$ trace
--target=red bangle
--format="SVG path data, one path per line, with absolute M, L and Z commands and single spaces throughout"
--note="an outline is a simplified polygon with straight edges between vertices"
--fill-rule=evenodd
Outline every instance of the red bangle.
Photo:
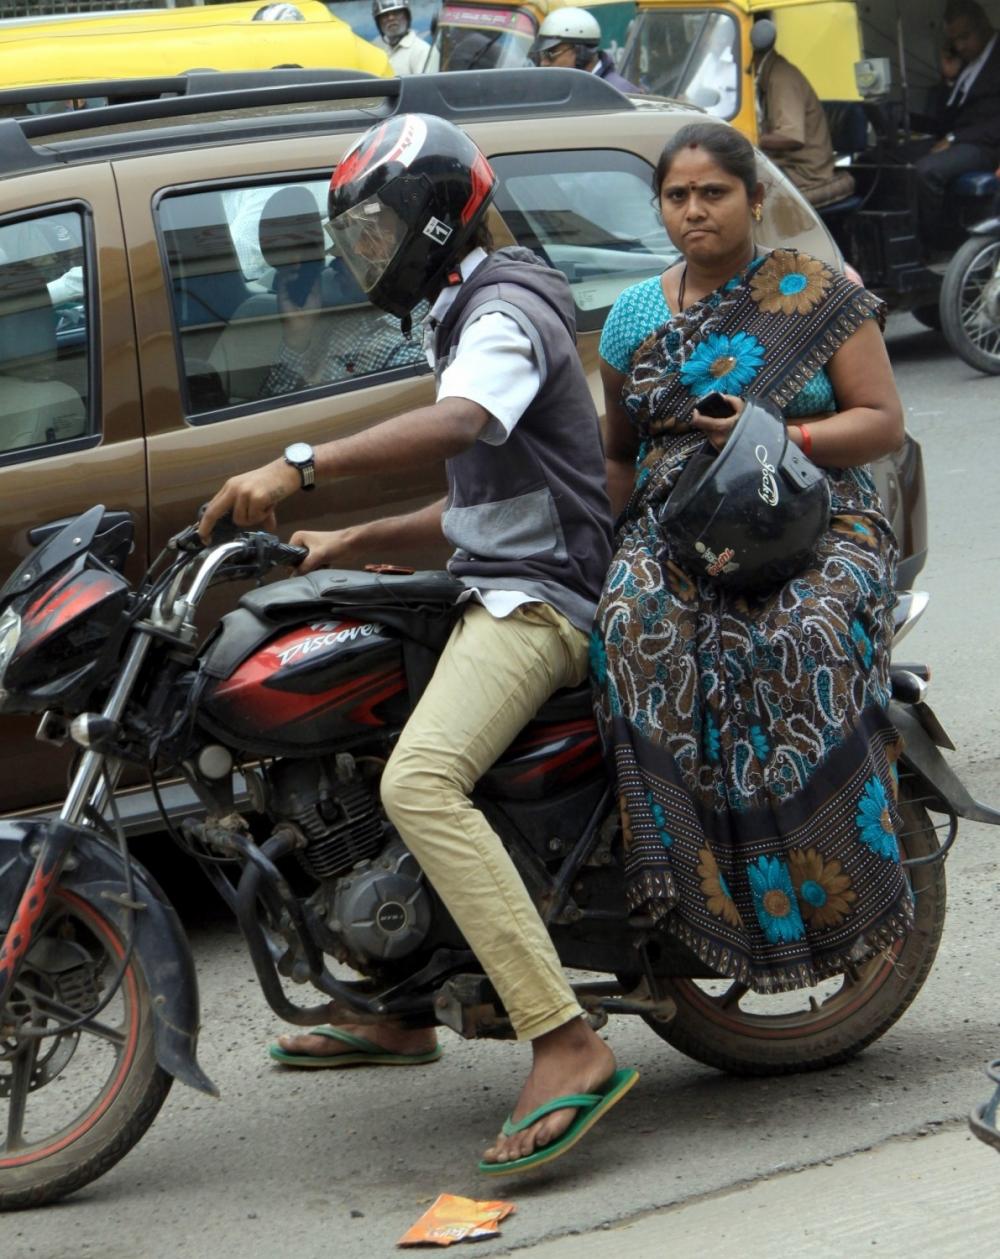
M 812 453 L 812 439 L 807 425 L 803 424 L 799 424 L 795 426 L 799 429 L 802 439 L 802 443 L 801 447 L 804 453 L 808 458 Z

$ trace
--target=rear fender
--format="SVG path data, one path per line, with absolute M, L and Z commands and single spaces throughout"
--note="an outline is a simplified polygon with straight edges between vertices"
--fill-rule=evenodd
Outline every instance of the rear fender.
M 945 760 L 913 706 L 892 701 L 889 706 L 889 716 L 904 741 L 903 759 L 911 771 L 916 774 L 924 789 L 942 803 L 944 811 L 971 820 L 1000 826 L 1000 812 L 980 803 L 974 799 Z M 932 726 L 941 729 L 935 717 Z
M 77 837 L 60 879 L 60 885 L 70 889 L 116 925 L 124 937 L 129 931 L 129 918 L 134 918 L 134 954 L 148 985 L 154 1018 L 154 1040 L 158 1064 L 171 1075 L 197 1090 L 217 1096 L 219 1091 L 199 1067 L 196 1054 L 199 1025 L 199 1004 L 196 972 L 187 939 L 176 912 L 150 874 L 135 858 L 131 861 L 135 900 L 141 907 L 131 914 L 119 852 L 93 833 L 77 828 Z M 43 838 L 50 823 L 47 819 L 35 821 L 0 821 L 0 932 L 8 928 L 34 865 L 36 844 Z

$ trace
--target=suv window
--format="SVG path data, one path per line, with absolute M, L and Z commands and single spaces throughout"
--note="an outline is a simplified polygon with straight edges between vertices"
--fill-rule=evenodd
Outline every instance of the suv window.
M 90 404 L 89 369 L 88 268 L 85 255 L 83 212 L 76 210 L 62 210 L 0 223 L 0 462 L 12 462 L 56 452 L 66 442 L 96 433 Z
M 398 320 L 370 305 L 340 258 L 333 256 L 325 225 L 327 178 L 166 195 L 157 205 L 157 219 L 169 275 L 188 415 L 199 421 L 222 409 L 320 388 L 349 387 L 356 380 L 400 368 L 428 370 L 418 331 L 405 339 Z
M 568 277 L 576 305 L 579 331 L 594 331 L 601 327 L 612 303 L 625 287 L 665 270 L 678 256 L 655 210 L 651 190 L 653 167 L 634 155 L 617 151 L 578 151 L 509 155 L 492 159 L 501 183 L 496 202 L 517 242 L 539 254 Z

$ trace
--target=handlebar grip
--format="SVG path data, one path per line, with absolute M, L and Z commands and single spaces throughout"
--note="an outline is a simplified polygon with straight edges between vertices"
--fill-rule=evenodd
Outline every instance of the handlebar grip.
M 279 544 L 276 558 L 281 562 L 293 567 L 296 567 L 306 559 L 309 553 L 308 548 L 286 544 Z

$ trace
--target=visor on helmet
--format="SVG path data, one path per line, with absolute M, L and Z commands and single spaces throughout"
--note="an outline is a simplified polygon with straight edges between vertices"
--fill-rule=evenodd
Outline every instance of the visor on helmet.
M 384 274 L 407 237 L 407 226 L 396 212 L 376 196 L 366 200 L 347 210 L 332 221 L 330 227 L 338 251 L 364 292 L 370 293 Z

